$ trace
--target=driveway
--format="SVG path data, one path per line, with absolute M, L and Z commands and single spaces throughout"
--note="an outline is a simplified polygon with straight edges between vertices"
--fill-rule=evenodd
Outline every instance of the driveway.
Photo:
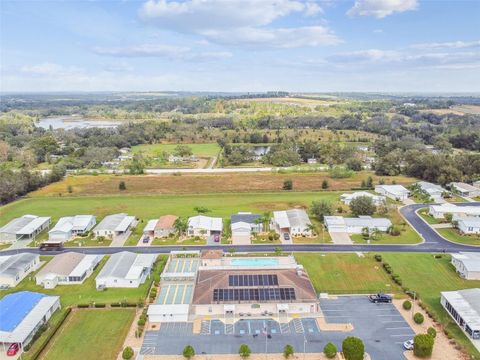
M 348 233 L 344 232 L 329 232 L 330 235 L 333 243 L 336 244 L 341 244 L 345 245 L 346 244 L 353 244 L 353 243 Z
M 314 318 L 297 318 L 287 323 L 279 323 L 272 319 L 246 319 L 238 321 L 233 325 L 226 325 L 218 320 L 203 320 L 200 334 L 193 334 L 191 326 L 187 323 L 170 323 L 167 327 L 161 326 L 159 331 L 147 331 L 140 353 L 144 355 L 172 355 L 181 354 L 185 346 L 189 344 L 193 346 L 197 354 L 236 354 L 241 344 L 247 344 L 251 349 L 253 353 L 281 353 L 286 344 L 290 344 L 295 348 L 297 356 L 303 352 L 304 344 L 306 352 L 322 352 L 326 343 L 333 342 L 339 349 L 344 338 L 351 335 L 361 337 L 365 344 L 366 350 L 374 360 L 404 360 L 402 345 L 404 341 L 413 338 L 414 332 L 392 304 L 371 304 L 365 296 L 349 296 L 336 299 L 321 300 L 321 307 L 328 323 L 353 323 L 354 330 L 350 332 L 320 330 Z M 264 336 L 264 329 L 271 337 Z

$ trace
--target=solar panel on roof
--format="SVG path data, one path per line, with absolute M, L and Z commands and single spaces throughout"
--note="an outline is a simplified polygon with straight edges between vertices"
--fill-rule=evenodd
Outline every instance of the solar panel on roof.
M 296 297 L 294 288 L 258 288 L 254 289 L 250 288 L 245 288 L 225 289 L 219 288 L 221 289 L 213 289 L 213 302 L 230 301 L 253 301 L 257 300 L 259 301 L 292 300 L 296 300 Z
M 266 274 L 256 274 L 252 275 L 229 275 L 229 286 L 233 287 L 240 286 L 238 287 L 255 286 L 278 286 L 278 276 L 274 274 L 264 275 Z

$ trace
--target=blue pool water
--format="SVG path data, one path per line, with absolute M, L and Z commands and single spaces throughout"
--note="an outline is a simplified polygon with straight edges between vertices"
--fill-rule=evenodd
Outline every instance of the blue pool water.
M 247 267 L 252 266 L 274 266 L 279 264 L 279 263 L 278 259 L 266 258 L 247 258 L 243 259 L 231 259 L 230 264 L 233 266 L 243 266 Z

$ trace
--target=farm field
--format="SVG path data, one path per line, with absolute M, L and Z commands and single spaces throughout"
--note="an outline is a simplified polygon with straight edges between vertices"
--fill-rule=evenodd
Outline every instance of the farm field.
M 45 360 L 61 360 L 65 359 L 74 360 L 93 359 L 106 360 L 115 359 L 120 351 L 124 340 L 135 315 L 135 309 L 104 309 L 100 310 L 74 310 L 69 316 L 57 334 L 51 339 L 49 344 L 41 358 Z
M 283 181 L 292 178 L 294 191 L 321 191 L 322 180 L 327 179 L 329 186 L 329 190 L 348 190 L 359 187 L 362 181 L 371 176 L 375 184 L 382 178 L 386 183 L 394 182 L 406 185 L 413 183 L 415 179 L 403 176 L 385 177 L 379 177 L 370 172 L 358 172 L 352 178 L 338 179 L 332 179 L 327 172 L 300 173 L 288 172 L 272 172 L 268 173 L 242 173 L 220 174 L 143 175 L 99 175 L 95 176 L 89 175 L 69 176 L 60 182 L 54 183 L 29 194 L 29 197 L 42 197 L 46 196 L 55 197 L 67 197 L 79 195 L 97 195 L 168 194 L 190 194 L 241 192 L 255 192 L 282 191 Z M 126 190 L 119 190 L 119 184 L 122 180 L 126 183 Z
M 418 292 L 420 298 L 423 303 L 427 304 L 429 310 L 436 315 L 439 319 L 463 346 L 467 348 L 471 354 L 475 354 L 480 359 L 480 354 L 473 346 L 467 338 L 450 317 L 440 304 L 440 292 L 480 287 L 480 281 L 474 281 L 461 279 L 456 273 L 454 268 L 450 263 L 450 255 L 443 255 L 438 259 L 432 254 L 396 253 L 384 253 L 382 256 L 385 262 L 390 264 L 395 274 L 399 275 L 403 282 L 403 286 Z
M 398 291 L 398 289 L 382 269 L 378 262 L 373 259 L 373 255 L 367 253 L 363 258 L 355 254 L 323 254 L 319 253 L 311 254 L 302 253 L 294 255 L 298 262 L 303 265 L 307 271 L 317 293 L 325 292 L 335 294 L 349 294 L 385 292 L 389 293 Z
M 138 145 L 131 148 L 132 153 L 135 154 L 141 152 L 147 156 L 160 156 L 162 152 L 173 153 L 175 149 L 179 144 L 148 144 L 144 145 Z M 192 149 L 193 155 L 200 157 L 213 157 L 218 155 L 220 148 L 218 144 L 214 143 L 206 143 L 204 144 L 180 144 L 188 146 Z

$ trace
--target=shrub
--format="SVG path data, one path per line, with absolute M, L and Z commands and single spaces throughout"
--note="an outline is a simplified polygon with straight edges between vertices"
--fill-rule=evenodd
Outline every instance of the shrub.
M 330 342 L 326 344 L 323 350 L 324 353 L 327 358 L 331 359 L 336 357 L 337 353 L 337 349 L 335 345 L 332 343 Z
M 251 350 L 248 345 L 244 344 L 241 344 L 239 350 L 239 354 L 243 359 L 248 358 L 251 354 Z
M 90 306 L 90 304 L 86 304 L 82 303 L 83 304 L 79 304 L 78 303 L 77 308 L 89 308 Z
M 424 321 L 424 316 L 420 313 L 415 313 L 413 318 L 415 323 L 418 324 L 422 324 Z
M 187 359 L 189 359 L 195 356 L 195 352 L 194 348 L 190 345 L 188 345 L 184 348 L 183 352 L 183 356 Z
M 362 340 L 356 337 L 348 336 L 350 337 L 345 338 L 342 344 L 342 351 L 344 356 L 346 360 L 364 360 L 364 354 L 365 350 L 364 345 Z
M 130 346 L 126 346 L 128 347 L 125 347 L 122 353 L 122 358 L 126 360 L 130 359 L 134 356 L 134 352 L 132 348 Z
M 407 310 L 411 310 L 412 306 L 412 304 L 409 300 L 405 300 L 403 303 L 403 309 Z
M 126 185 L 124 181 L 121 181 L 119 184 L 119 190 L 126 190 Z
M 431 336 L 433 338 L 435 338 L 437 333 L 436 331 L 433 327 L 429 327 L 427 330 L 427 334 Z
M 434 342 L 434 338 L 427 334 L 419 334 L 414 337 L 414 347 L 413 351 L 415 356 L 420 357 L 429 357 L 433 354 L 432 353 Z
M 102 303 L 95 303 L 95 308 L 105 308 L 106 306 L 106 304 Z
M 294 349 L 292 345 L 288 344 L 284 347 L 284 349 L 283 354 L 286 359 L 290 358 L 289 357 L 294 355 Z
M 288 179 L 286 180 L 284 180 L 283 185 L 283 190 L 292 190 L 293 188 L 293 184 L 292 180 Z
M 323 188 L 324 190 L 329 188 L 329 184 L 327 180 L 325 178 L 322 182 L 321 186 L 322 190 Z
M 139 319 L 137 323 L 138 326 L 144 326 L 146 322 L 145 319 Z
M 381 262 L 382 260 L 382 256 L 380 254 L 376 254 L 374 257 L 377 262 Z
M 111 303 L 110 306 L 113 307 L 121 307 L 121 304 L 119 303 Z

